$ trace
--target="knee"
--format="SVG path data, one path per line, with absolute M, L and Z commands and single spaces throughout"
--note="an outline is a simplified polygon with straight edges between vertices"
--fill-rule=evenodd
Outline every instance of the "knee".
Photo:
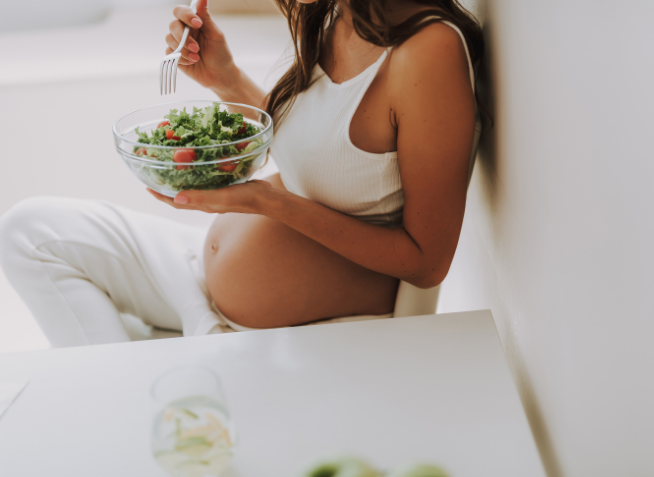
M 56 225 L 63 220 L 62 213 L 71 206 L 66 199 L 47 197 L 34 197 L 22 201 L 16 204 L 0 216 L 0 267 L 6 269 L 14 259 L 23 257 L 40 244 L 56 237 Z

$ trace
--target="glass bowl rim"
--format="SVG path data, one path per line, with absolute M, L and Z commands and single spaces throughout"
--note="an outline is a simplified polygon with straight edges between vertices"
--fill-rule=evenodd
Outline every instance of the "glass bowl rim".
M 225 102 L 221 101 L 201 100 L 187 100 L 177 102 L 163 103 L 134 110 L 122 116 L 113 123 L 112 130 L 114 137 L 129 144 L 136 146 L 142 146 L 147 148 L 167 150 L 186 149 L 201 150 L 222 147 L 234 146 L 245 141 L 257 138 L 273 128 L 273 122 L 272 118 L 267 112 L 256 107 L 240 103 Z M 256 111 L 266 116 L 269 120 L 269 124 L 256 135 L 245 138 L 239 140 L 226 143 L 203 146 L 163 146 L 137 142 L 129 140 L 124 136 L 118 133 L 116 129 L 118 122 L 132 114 L 152 108 L 162 106 L 169 106 L 186 102 L 196 102 L 216 103 L 242 107 Z M 153 161 L 161 163 L 165 161 Z M 205 163 L 208 164 L 213 161 Z M 122 152 L 117 146 L 120 152 Z
M 170 368 L 158 375 L 150 385 L 150 395 L 153 401 L 165 403 L 166 405 L 177 400 L 169 401 L 165 401 L 157 397 L 156 388 L 164 379 L 180 372 L 189 371 L 201 371 L 210 375 L 214 378 L 215 390 L 222 396 L 220 396 L 224 401 L 222 381 L 217 373 L 213 369 L 203 365 L 187 364 L 185 365 L 181 365 Z M 191 394 L 183 397 L 189 397 L 194 396 Z

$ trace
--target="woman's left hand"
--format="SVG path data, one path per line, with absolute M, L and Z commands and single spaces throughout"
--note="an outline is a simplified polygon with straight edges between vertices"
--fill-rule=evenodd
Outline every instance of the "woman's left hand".
M 194 190 L 179 192 L 174 199 L 158 193 L 150 189 L 146 190 L 156 198 L 178 209 L 197 210 L 209 213 L 217 213 L 222 214 L 231 212 L 253 214 L 262 214 L 264 199 L 264 195 L 272 190 L 271 184 L 263 180 L 253 180 L 242 184 L 234 185 L 220 189 L 204 191 Z

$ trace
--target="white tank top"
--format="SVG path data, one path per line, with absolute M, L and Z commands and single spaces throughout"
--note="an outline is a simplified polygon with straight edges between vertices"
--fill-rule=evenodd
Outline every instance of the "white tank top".
M 334 83 L 318 64 L 314 69 L 312 86 L 297 96 L 292 107 L 275 133 L 271 147 L 271 153 L 279 169 L 281 178 L 288 191 L 369 223 L 390 227 L 398 227 L 402 225 L 404 198 L 396 151 L 381 154 L 366 152 L 356 147 L 351 141 L 349 133 L 351 121 L 363 97 L 388 54 L 389 49 L 382 54 L 378 60 L 359 75 L 341 84 Z M 457 27 L 449 22 L 443 22 L 456 30 L 461 37 L 465 48 L 474 92 L 474 70 L 463 34 Z M 473 166 L 481 127 L 478 114 L 474 141 L 470 162 L 470 174 Z

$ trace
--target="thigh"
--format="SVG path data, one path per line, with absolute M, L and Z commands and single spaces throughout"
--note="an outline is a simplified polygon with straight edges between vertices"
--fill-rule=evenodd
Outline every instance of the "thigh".
M 206 291 L 201 265 L 206 230 L 201 228 L 193 227 L 156 216 L 129 211 L 111 204 L 100 204 L 109 209 L 111 215 L 120 218 L 121 230 L 125 231 L 122 240 L 124 254 L 137 263 L 137 267 L 150 287 L 149 296 L 160 301 L 156 305 L 145 303 L 140 298 L 130 301 L 148 309 L 133 313 L 149 324 L 168 329 L 183 329 L 185 335 L 195 334 L 198 323 L 208 315 L 213 319 L 212 303 Z M 172 313 L 161 313 L 159 303 Z M 135 290 L 138 285 L 135 280 L 131 279 Z
M 202 253 L 204 230 L 159 217 L 137 212 L 105 202 L 52 198 L 24 208 L 24 218 L 35 222 L 29 229 L 30 240 L 41 260 L 62 260 L 62 266 L 72 267 L 72 272 L 88 280 L 109 296 L 119 312 L 134 315 L 153 325 L 164 328 L 182 330 L 184 315 L 204 312 L 207 300 L 189 265 L 189 257 Z

